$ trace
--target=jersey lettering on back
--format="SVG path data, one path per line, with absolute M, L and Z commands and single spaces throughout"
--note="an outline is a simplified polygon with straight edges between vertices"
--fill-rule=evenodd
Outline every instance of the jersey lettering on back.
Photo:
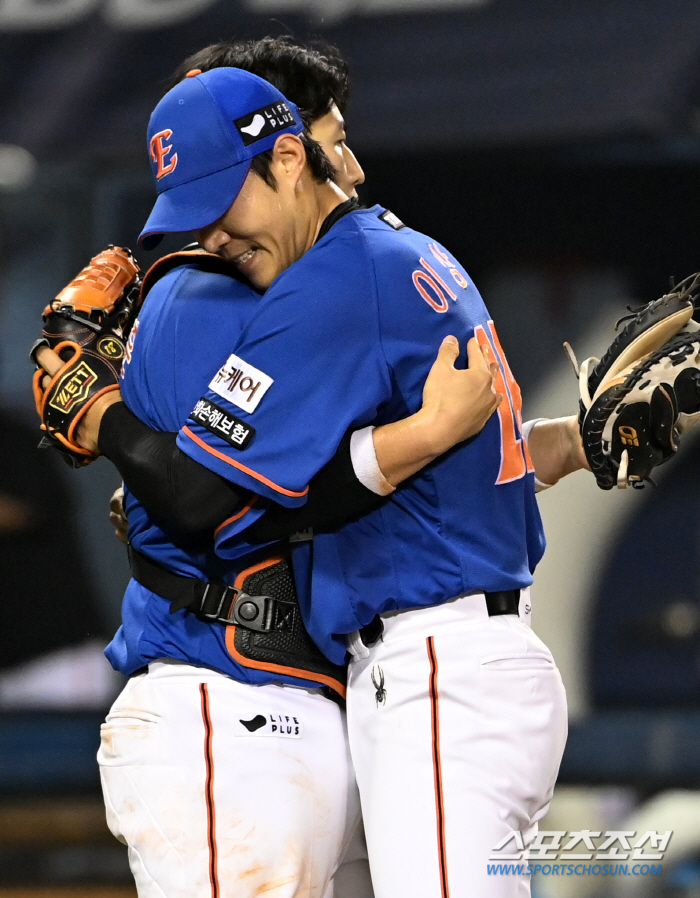
M 450 276 L 458 288 L 465 291 L 469 286 L 468 281 L 443 249 L 433 242 L 429 247 L 433 257 L 432 264 L 424 258 L 420 258 L 420 268 L 414 270 L 412 277 L 413 283 L 421 296 L 436 312 L 443 313 L 448 311 L 449 307 L 448 297 L 453 301 L 457 301 L 458 295 L 450 286 L 444 273 L 439 273 L 436 269 L 440 266 L 447 269 Z

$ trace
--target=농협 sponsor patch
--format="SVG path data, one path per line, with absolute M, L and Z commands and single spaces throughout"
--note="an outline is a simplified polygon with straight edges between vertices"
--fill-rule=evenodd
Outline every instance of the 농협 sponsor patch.
M 212 433 L 222 438 L 233 447 L 241 450 L 247 447 L 255 433 L 255 429 L 251 425 L 247 424 L 209 400 L 203 398 L 198 401 L 189 418 L 199 423 Z
M 223 398 L 247 412 L 253 412 L 257 407 L 265 393 L 273 383 L 273 379 L 238 357 L 232 354 L 210 383 L 209 388 Z
M 255 111 L 235 120 L 234 123 L 242 139 L 245 147 L 270 135 L 294 125 L 297 121 L 290 107 L 284 102 L 276 102 Z
M 302 737 L 303 731 L 303 725 L 298 716 L 268 713 L 266 714 L 259 713 L 248 719 L 236 719 L 234 725 L 235 736 L 260 736 L 298 739 Z

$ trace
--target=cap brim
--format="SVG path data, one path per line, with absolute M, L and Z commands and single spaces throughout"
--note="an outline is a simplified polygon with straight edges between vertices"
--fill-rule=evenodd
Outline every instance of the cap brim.
M 158 197 L 151 213 L 138 239 L 139 244 L 146 250 L 156 248 L 165 233 L 187 232 L 198 230 L 211 224 L 221 218 L 234 202 L 249 172 L 251 160 L 244 160 L 236 165 L 226 169 L 163 191 Z

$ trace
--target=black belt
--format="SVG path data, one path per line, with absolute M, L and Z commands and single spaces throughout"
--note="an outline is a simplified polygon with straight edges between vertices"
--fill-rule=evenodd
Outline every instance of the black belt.
M 238 625 L 260 632 L 269 632 L 276 628 L 280 617 L 286 612 L 289 603 L 280 601 L 266 595 L 250 595 L 223 582 L 205 581 L 179 575 L 165 569 L 129 545 L 129 560 L 133 577 L 144 587 L 171 602 L 170 614 L 183 609 L 193 612 L 209 621 L 230 625 Z
M 519 614 L 520 589 L 512 589 L 495 592 L 484 592 L 485 602 L 488 615 L 493 616 L 512 614 Z M 359 631 L 363 644 L 367 647 L 372 647 L 377 643 L 383 634 L 384 626 L 381 618 L 378 614 L 371 622 Z
M 493 616 L 512 614 L 519 615 L 520 589 L 512 589 L 501 591 L 484 593 L 488 615 Z

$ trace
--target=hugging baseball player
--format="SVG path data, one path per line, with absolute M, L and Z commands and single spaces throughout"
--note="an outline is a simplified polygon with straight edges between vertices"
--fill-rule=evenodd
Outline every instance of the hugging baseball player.
M 213 485 L 225 499 L 206 501 L 209 484 L 187 470 L 174 489 L 180 505 L 176 531 L 160 528 L 132 494 L 127 494 L 135 575 L 124 602 L 124 625 L 108 652 L 115 665 L 132 678 L 112 710 L 104 728 L 100 759 L 110 826 L 128 845 L 139 894 L 222 894 L 335 895 L 369 895 L 369 886 L 353 862 L 363 850 L 351 837 L 357 820 L 357 802 L 344 737 L 344 714 L 317 688 L 323 684 L 344 692 L 345 669 L 322 658 L 304 639 L 296 618 L 297 653 L 288 651 L 289 633 L 282 628 L 282 648 L 259 630 L 241 646 L 246 621 L 218 623 L 209 606 L 183 607 L 181 595 L 169 602 L 171 589 L 218 576 L 256 592 L 255 575 L 261 572 L 281 625 L 289 611 L 289 585 L 279 544 L 258 552 L 255 545 L 304 525 L 325 526 L 378 505 L 378 496 L 355 479 L 352 460 L 375 491 L 391 490 L 381 471 L 397 483 L 449 446 L 479 429 L 497 404 L 488 367 L 474 343 L 470 350 L 470 372 L 451 368 L 458 350 L 447 343 L 426 386 L 426 409 L 431 404 L 431 385 L 480 384 L 454 407 L 455 426 L 438 390 L 440 420 L 415 415 L 400 423 L 354 434 L 338 451 L 349 453 L 341 467 L 330 465 L 313 482 L 306 506 L 290 513 L 277 506 L 261 517 L 256 540 L 239 540 L 235 561 L 224 564 L 215 557 L 212 527 L 202 532 L 201 505 L 220 524 L 234 501 L 218 476 Z M 143 292 L 148 298 L 127 346 L 123 388 L 129 406 L 156 429 L 176 431 L 210 381 L 206 365 L 234 343 L 260 297 L 229 268 L 204 255 L 187 253 L 165 260 L 148 275 Z M 275 40 L 215 49 L 195 58 L 199 65 L 220 65 L 222 57 L 253 67 L 278 65 L 291 85 L 305 83 L 302 99 L 312 131 L 334 163 L 336 179 L 349 195 L 363 174 L 342 139 L 342 116 L 333 101 L 343 99 L 343 69 L 316 53 Z M 130 267 L 113 252 L 81 277 L 92 285 L 117 263 Z M 139 447 L 158 469 L 165 458 Z M 131 462 L 137 490 L 139 457 L 131 451 Z M 62 318 L 55 346 L 67 336 Z M 183 810 L 192 824 L 183 832 Z M 303 555 L 305 547 L 298 543 L 293 554 Z M 418 451 L 406 458 L 412 441 Z M 225 538 L 226 523 L 215 538 Z M 374 442 L 381 469 L 373 458 Z
M 127 447 L 145 438 L 115 392 L 92 394 L 82 422 L 72 417 L 66 432 L 89 452 L 99 447 L 118 465 L 132 491 L 134 566 L 138 586 L 111 654 L 119 664 L 148 659 L 150 671 L 135 677 L 109 719 L 102 758 L 127 758 L 105 795 L 120 794 L 129 827 L 116 828 L 129 843 L 142 894 L 179 894 L 168 868 L 190 878 L 187 893 L 323 894 L 342 847 L 346 801 L 321 849 L 334 857 L 315 879 L 309 872 L 311 841 L 297 838 L 315 826 L 298 792 L 285 791 L 291 824 L 277 826 L 241 793 L 240 767 L 250 764 L 264 805 L 271 801 L 269 776 L 278 754 L 236 750 L 216 739 L 213 695 L 219 689 L 224 722 L 230 680 L 249 687 L 223 728 L 246 739 L 298 739 L 295 761 L 309 759 L 314 775 L 323 762 L 303 740 L 322 745 L 323 735 L 301 719 L 281 720 L 279 707 L 244 718 L 274 682 L 255 679 L 285 653 L 298 663 L 285 665 L 285 693 L 309 683 L 342 687 L 342 665 L 349 650 L 348 732 L 362 803 L 376 895 L 523 894 L 527 879 L 486 877 L 490 849 L 514 828 L 531 841 L 551 795 L 567 728 L 562 686 L 549 652 L 530 630 L 529 583 L 544 546 L 533 490 L 585 465 L 575 418 L 521 425 L 520 394 L 482 300 L 465 272 L 444 247 L 407 227 L 383 207 L 361 209 L 324 178 L 292 104 L 235 67 L 190 73 L 156 108 L 148 131 L 159 198 L 141 237 L 191 229 L 215 259 L 189 260 L 207 297 L 215 295 L 214 274 L 238 285 L 241 274 L 263 295 L 222 339 L 222 364 L 196 400 L 187 422 L 154 462 Z M 323 493 L 323 475 L 346 451 L 376 492 L 387 492 L 382 452 L 369 449 L 367 429 L 419 411 L 425 375 L 439 342 L 451 332 L 487 347 L 497 360 L 496 389 L 505 399 L 480 431 L 424 468 L 416 456 L 401 471 L 420 471 L 382 502 L 365 496 L 333 515 L 324 496 L 320 516 L 295 514 Z M 133 404 L 154 427 L 166 431 L 182 418 L 181 408 L 164 420 L 144 400 L 148 352 L 155 352 L 161 335 L 148 328 L 149 309 L 177 318 L 165 295 L 169 289 L 187 294 L 187 277 L 177 268 L 155 279 L 128 347 L 123 394 Z M 288 525 L 310 522 L 318 530 L 313 541 L 294 543 L 294 567 L 305 631 L 291 623 L 287 561 L 256 555 L 261 543 L 279 536 L 281 505 L 289 509 Z M 193 463 L 182 468 L 197 486 L 187 497 L 224 495 L 211 513 L 185 522 L 173 506 L 172 485 L 157 474 L 166 450 Z M 262 883 L 229 859 L 250 849 L 237 818 L 242 808 L 249 826 L 261 820 L 275 836 Z M 182 745 L 164 747 L 165 721 L 181 711 L 176 694 L 194 683 L 200 704 L 187 720 L 203 737 L 196 757 L 181 725 Z M 190 851 L 168 823 L 171 806 L 209 814 Z M 42 410 L 69 391 L 86 372 L 74 357 L 59 371 L 42 401 Z M 682 404 L 661 385 L 660 431 L 674 452 L 674 418 Z M 159 785 L 133 783 L 143 763 L 157 767 Z M 688 365 L 688 405 L 683 414 L 695 414 L 695 367 Z M 295 833 L 295 861 L 285 870 L 284 833 Z M 697 340 L 689 331 L 672 344 L 675 353 L 693 350 Z M 285 621 L 295 640 L 295 651 L 275 640 Z M 301 700 L 307 719 L 317 722 L 325 712 Z M 61 432 L 54 414 L 43 418 L 50 439 Z M 181 795 L 182 769 L 201 772 Z M 335 800 L 348 784 L 335 781 L 324 793 Z M 157 808 L 163 825 L 138 827 Z M 691 327 L 685 308 L 677 327 Z M 224 822 L 215 812 L 222 793 Z M 339 729 L 332 749 L 341 757 Z M 169 540 L 170 554 L 153 549 Z

